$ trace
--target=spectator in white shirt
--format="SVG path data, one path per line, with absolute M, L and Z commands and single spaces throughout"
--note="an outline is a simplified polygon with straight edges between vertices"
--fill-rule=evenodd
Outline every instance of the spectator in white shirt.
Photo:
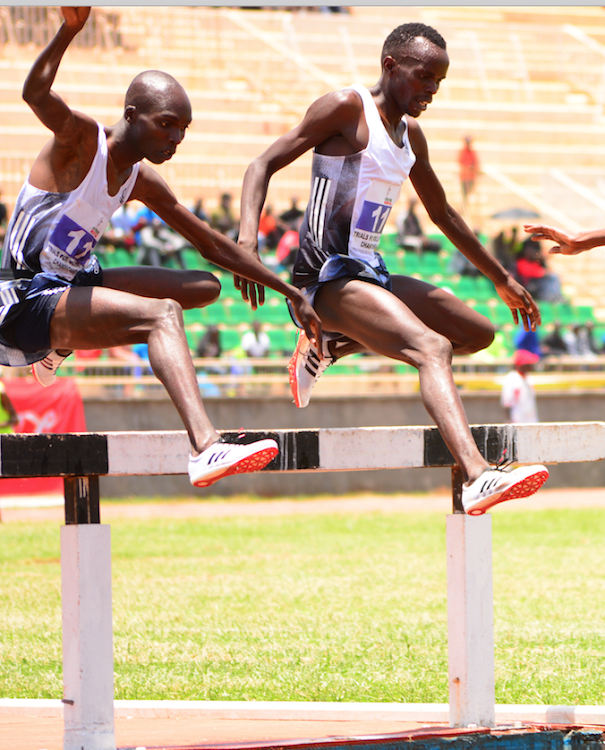
M 535 423 L 539 422 L 535 390 L 527 374 L 532 371 L 535 364 L 539 359 L 538 355 L 526 350 L 518 349 L 513 356 L 513 363 L 514 367 L 504 378 L 501 395 L 501 404 L 507 411 L 507 418 L 510 423 Z

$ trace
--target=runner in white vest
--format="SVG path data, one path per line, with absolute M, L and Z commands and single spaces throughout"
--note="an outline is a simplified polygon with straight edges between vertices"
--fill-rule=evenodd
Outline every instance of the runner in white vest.
M 19 197 L 5 238 L 0 285 L 0 363 L 10 365 L 33 364 L 34 375 L 44 386 L 54 383 L 58 366 L 73 349 L 98 349 L 146 342 L 153 371 L 165 386 L 182 419 L 191 441 L 189 476 L 194 486 L 208 486 L 225 475 L 261 469 L 279 452 L 275 440 L 223 442 L 205 412 L 185 334 L 182 310 L 209 305 L 219 297 L 220 281 L 210 273 L 141 267 L 101 270 L 93 251 L 113 212 L 131 198 L 141 201 L 215 264 L 287 296 L 308 336 L 321 346 L 321 324 L 315 311 L 297 288 L 284 282 L 249 254 L 199 220 L 179 203 L 165 182 L 143 159 L 159 165 L 173 157 L 192 119 L 191 104 L 183 88 L 173 77 L 159 71 L 146 71 L 135 78 L 127 90 L 123 117 L 113 126 L 103 127 L 86 115 L 72 110 L 51 87 L 64 53 L 89 16 L 90 8 L 64 7 L 64 24 L 35 62 L 24 84 L 23 96 L 41 122 L 55 134 L 37 158 Z
M 321 317 L 325 342 L 321 349 L 302 332 L 289 367 L 295 405 L 306 407 L 314 384 L 327 366 L 343 355 L 366 350 L 414 365 L 419 371 L 422 399 L 464 475 L 463 504 L 468 513 L 480 514 L 497 503 L 534 493 L 549 476 L 545 466 L 521 467 L 508 472 L 490 468 L 476 447 L 451 373 L 451 353 L 470 354 L 490 345 L 495 332 L 491 322 L 448 292 L 407 276 L 390 276 L 375 247 L 407 175 L 432 220 L 475 266 L 493 281 L 498 293 L 512 311 L 512 318 L 534 329 L 540 322 L 540 312 L 531 297 L 484 248 L 457 212 L 447 203 L 444 191 L 430 164 L 427 143 L 416 119 L 429 106 L 450 66 L 445 41 L 435 29 L 420 23 L 402 24 L 387 37 L 382 50 L 382 74 L 377 84 L 369 90 L 359 85 L 325 95 L 312 104 L 301 123 L 279 139 L 251 164 L 244 179 L 240 216 L 240 245 L 256 257 L 258 224 L 271 176 L 307 151 L 313 149 L 311 196 L 301 230 L 300 248 L 293 270 L 293 283 L 303 290 Z M 248 281 L 240 280 L 241 288 L 248 289 Z

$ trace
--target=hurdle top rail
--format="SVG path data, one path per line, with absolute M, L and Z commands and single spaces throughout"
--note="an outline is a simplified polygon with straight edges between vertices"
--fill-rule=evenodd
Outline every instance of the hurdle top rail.
M 150 431 L 144 432 L 71 433 L 65 434 L 0 434 L 0 478 L 65 477 L 66 523 L 100 523 L 98 476 L 185 475 L 190 445 L 185 431 Z M 247 442 L 269 437 L 278 441 L 279 453 L 264 470 L 277 472 L 348 471 L 433 467 L 454 467 L 453 482 L 454 511 L 462 512 L 459 499 L 461 479 L 453 458 L 436 428 L 420 426 L 387 427 L 291 429 L 268 431 L 251 430 L 243 433 L 222 430 L 222 437 L 228 441 L 239 440 Z M 543 423 L 527 425 L 497 424 L 471 426 L 472 433 L 481 453 L 491 465 L 503 460 L 522 464 L 596 461 L 605 457 L 605 422 L 584 422 L 580 423 Z

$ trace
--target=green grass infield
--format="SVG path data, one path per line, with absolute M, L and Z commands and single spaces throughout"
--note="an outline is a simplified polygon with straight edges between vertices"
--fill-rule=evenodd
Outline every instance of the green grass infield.
M 447 644 L 445 514 L 429 511 L 404 513 L 379 512 L 201 519 L 115 520 L 111 522 L 116 699 L 408 702 L 447 702 Z M 603 563 L 604 508 L 493 513 L 496 697 L 498 703 L 599 704 L 605 703 L 605 567 Z M 56 522 L 0 524 L 0 698 L 58 698 L 62 697 L 59 526 Z

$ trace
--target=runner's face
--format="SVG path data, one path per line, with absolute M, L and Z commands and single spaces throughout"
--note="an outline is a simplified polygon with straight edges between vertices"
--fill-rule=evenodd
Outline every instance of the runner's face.
M 418 37 L 405 47 L 400 56 L 391 66 L 391 91 L 402 112 L 416 118 L 425 111 L 437 92 L 440 84 L 446 76 L 449 65 L 449 59 L 446 51 L 422 37 Z
M 161 164 L 172 158 L 178 146 L 184 138 L 186 130 L 191 122 L 191 108 L 189 102 L 184 100 L 180 100 L 157 108 L 149 112 L 139 112 L 136 125 L 136 138 L 145 158 L 153 164 Z

